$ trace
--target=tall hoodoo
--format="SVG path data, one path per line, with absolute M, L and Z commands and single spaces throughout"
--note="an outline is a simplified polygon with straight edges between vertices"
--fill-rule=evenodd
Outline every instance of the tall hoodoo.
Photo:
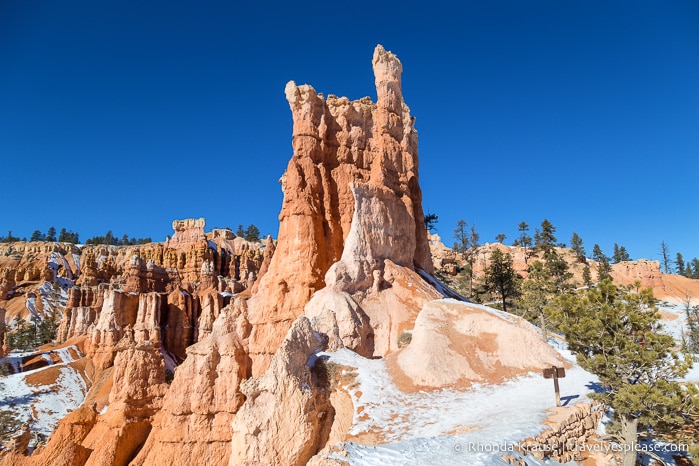
M 401 64 L 397 57 L 379 45 L 374 51 L 373 64 L 378 100 L 375 104 L 367 97 L 355 101 L 330 95 L 325 99 L 309 85 L 298 86 L 292 81 L 287 84 L 285 91 L 293 116 L 293 156 L 281 180 L 284 194 L 277 248 L 267 273 L 260 280 L 255 294 L 248 303 L 250 322 L 253 326 L 250 347 L 254 374 L 261 374 L 268 365 L 273 351 L 278 348 L 292 323 L 302 312 L 314 292 L 327 285 L 325 276 L 332 265 L 350 253 L 357 258 L 340 271 L 344 281 L 353 282 L 355 290 L 370 288 L 376 271 L 382 276 L 385 260 L 411 269 L 415 267 L 431 272 L 432 268 L 427 235 L 423 224 L 422 195 L 418 183 L 417 135 L 409 109 L 403 100 L 401 88 Z M 352 229 L 358 230 L 350 239 Z

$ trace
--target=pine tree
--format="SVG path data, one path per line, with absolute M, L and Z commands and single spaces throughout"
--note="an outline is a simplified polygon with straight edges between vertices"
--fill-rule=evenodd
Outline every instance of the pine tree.
M 506 238 L 506 235 L 501 233 L 497 235 L 496 234 L 495 241 L 502 244 Z
M 617 243 L 614 243 L 613 250 L 613 254 L 612 259 L 613 263 L 617 263 L 621 262 L 620 256 L 620 252 L 619 247 Z
M 521 233 L 517 241 L 519 246 L 523 247 L 524 249 L 525 264 L 527 264 L 529 256 L 528 252 L 528 248 L 531 248 L 532 244 L 532 238 L 528 234 L 529 229 L 529 225 L 523 220 L 518 226 L 518 231 Z
M 38 230 L 34 230 L 30 238 L 30 241 L 34 242 L 35 241 L 45 241 L 46 238 L 47 237 Z
M 622 262 L 631 260 L 631 258 L 628 252 L 624 246 L 620 246 L 620 252 L 619 250 L 621 260 Z
M 620 246 L 616 243 L 614 243 L 614 247 L 612 259 L 614 263 L 618 263 L 630 260 L 630 257 L 625 247 L 624 246 Z
M 38 345 L 42 345 L 54 341 L 57 335 L 57 329 L 56 312 L 54 311 L 48 316 L 41 320 L 37 327 L 37 341 Z
M 594 260 L 598 263 L 598 283 L 606 279 L 611 279 L 611 267 L 609 263 L 609 257 L 604 254 L 601 248 L 597 243 L 593 247 L 592 255 Z
M 685 265 L 682 254 L 679 252 L 677 252 L 676 257 L 676 262 L 675 260 L 677 274 L 684 276 L 686 272 L 685 271 Z
M 456 227 L 454 230 L 454 237 L 455 241 L 453 247 L 454 251 L 462 254 L 466 252 L 469 247 L 469 243 L 468 234 L 466 228 L 468 225 L 466 221 L 461 219 L 456 222 Z
M 583 284 L 588 287 L 592 285 L 592 282 L 590 268 L 587 264 L 583 270 L 582 275 Z
M 424 225 L 427 230 L 431 232 L 433 231 L 431 230 L 436 230 L 436 225 L 438 222 L 438 218 L 437 214 L 433 214 L 428 212 L 424 217 Z
M 578 262 L 585 263 L 586 252 L 584 248 L 582 238 L 575 232 L 573 232 L 570 242 L 572 249 L 576 255 Z
M 56 235 L 56 231 L 55 227 L 51 226 L 47 231 L 46 236 L 46 241 L 50 242 L 54 242 L 57 240 Z
M 534 240 L 536 249 L 544 252 L 544 254 L 553 249 L 557 242 L 555 235 L 556 229 L 548 219 L 544 219 L 541 224 L 541 229 L 536 229 Z
M 255 225 L 251 224 L 246 228 L 244 236 L 246 240 L 251 242 L 255 242 L 259 241 L 260 231 Z
M 528 272 L 528 279 L 522 283 L 522 292 L 518 301 L 518 305 L 522 310 L 522 317 L 539 326 L 541 330 L 544 341 L 547 340 L 548 319 L 544 311 L 547 303 L 555 294 L 555 287 L 549 271 L 541 261 L 536 260 L 530 266 Z
M 683 350 L 690 353 L 699 354 L 699 306 L 695 305 L 692 305 L 692 300 L 690 295 L 686 295 L 684 302 L 685 312 L 687 327 L 687 335 Z
M 609 280 L 605 280 L 597 286 L 579 295 L 558 296 L 548 307 L 550 315 L 554 316 L 580 366 L 598 376 L 605 391 L 591 396 L 602 401 L 614 410 L 613 416 L 620 422 L 621 430 L 619 440 L 623 447 L 623 466 L 634 466 L 636 461 L 638 431 L 653 429 L 659 431 L 683 424 L 686 410 L 696 401 L 697 391 L 695 387 L 685 389 L 675 381 L 686 373 L 690 362 L 687 357 L 683 362 L 672 350 L 675 343 L 672 337 L 660 331 L 659 316 L 651 289 L 640 290 L 640 282 L 636 282 L 636 288 L 618 288 Z
M 491 253 L 490 258 L 490 262 L 485 271 L 485 286 L 488 291 L 497 293 L 501 298 L 502 306 L 502 310 L 507 312 L 507 300 L 515 298 L 519 295 L 519 289 L 521 278 L 515 271 L 513 267 L 513 259 L 509 253 L 504 254 L 498 249 L 494 249 Z

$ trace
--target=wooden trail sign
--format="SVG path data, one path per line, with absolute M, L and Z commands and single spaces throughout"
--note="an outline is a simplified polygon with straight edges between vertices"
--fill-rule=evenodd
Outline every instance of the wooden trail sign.
M 552 378 L 554 382 L 554 386 L 556 401 L 556 406 L 559 407 L 561 406 L 560 393 L 558 378 L 565 378 L 565 368 L 553 366 L 543 370 L 543 376 L 547 379 Z

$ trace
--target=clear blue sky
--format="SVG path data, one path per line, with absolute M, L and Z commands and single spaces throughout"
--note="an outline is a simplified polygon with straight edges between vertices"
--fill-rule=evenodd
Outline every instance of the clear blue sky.
M 520 220 L 534 227 L 547 217 L 558 229 L 558 240 L 568 242 L 573 231 L 581 235 L 589 253 L 596 242 L 610 255 L 614 241 L 626 247 L 632 256 L 658 259 L 662 239 L 687 259 L 699 255 L 699 195 L 699 4 L 695 1 L 525 1 L 409 2 L 296 2 L 86 1 L 34 2 L 4 0 L 0 4 L 0 175 L 3 196 L 0 235 L 11 229 L 15 236 L 30 236 L 33 229 L 66 228 L 79 232 L 82 240 L 108 231 L 163 240 L 175 218 L 206 217 L 208 227 L 253 223 L 276 237 L 282 196 L 278 181 L 291 155 L 291 116 L 283 92 L 287 80 L 311 84 L 319 91 L 356 98 L 375 95 L 370 59 L 377 42 L 397 54 L 403 63 L 404 96 L 416 119 L 420 145 L 420 177 L 425 209 L 439 215 L 438 231 L 449 245 L 457 219 L 475 222 L 483 243 L 504 232 L 512 241 Z

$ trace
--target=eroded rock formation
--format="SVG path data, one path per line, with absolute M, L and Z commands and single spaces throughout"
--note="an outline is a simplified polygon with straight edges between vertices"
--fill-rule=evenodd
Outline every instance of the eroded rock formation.
M 238 389 L 242 381 L 249 376 L 250 364 L 242 344 L 250 330 L 240 309 L 232 306 L 224 309 L 215 322 L 211 334 L 204 340 L 187 348 L 187 359 L 178 367 L 170 389 L 163 402 L 163 408 L 154 421 L 153 431 L 133 464 L 142 465 L 183 464 L 227 464 L 230 455 L 231 425 L 235 414 L 243 403 L 244 397 Z
M 288 83 L 285 91 L 293 116 L 293 156 L 282 179 L 284 194 L 277 247 L 267 272 L 260 280 L 257 292 L 248 302 L 250 322 L 253 326 L 250 347 L 254 374 L 259 375 L 267 368 L 274 349 L 278 348 L 292 323 L 302 312 L 314 292 L 326 286 L 326 274 L 335 263 L 333 278 L 350 292 L 361 293 L 372 287 L 375 275 L 384 276 L 385 259 L 412 270 L 415 266 L 430 272 L 432 267 L 421 202 L 422 195 L 418 183 L 417 136 L 409 110 L 402 97 L 401 84 L 402 66 L 396 56 L 378 46 L 374 52 L 373 63 L 378 99 L 377 104 L 366 98 L 355 101 L 330 95 L 326 100 L 310 86 Z

